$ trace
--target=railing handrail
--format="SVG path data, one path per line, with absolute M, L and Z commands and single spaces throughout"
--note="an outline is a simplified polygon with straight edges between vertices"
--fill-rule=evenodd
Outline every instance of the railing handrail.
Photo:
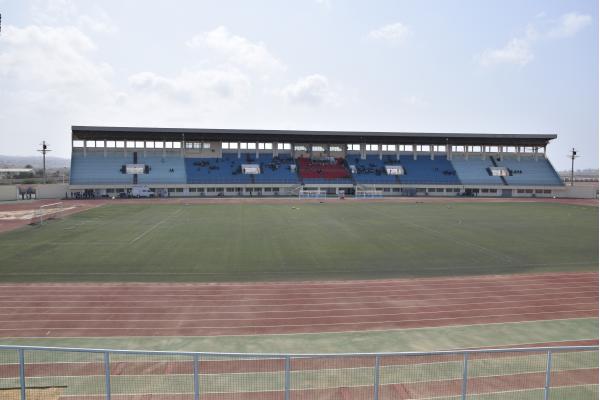
M 202 356 L 264 358 L 331 358 L 340 357 L 413 356 L 454 355 L 494 353 L 519 353 L 546 352 L 550 351 L 554 352 L 575 351 L 595 351 L 599 350 L 599 345 L 567 346 L 525 347 L 478 349 L 448 350 L 444 350 L 424 352 L 415 351 L 401 352 L 368 352 L 346 353 L 251 353 L 229 352 L 204 352 L 182 351 L 137 350 L 98 348 L 56 347 L 40 346 L 18 345 L 0 345 L 0 350 L 18 350 L 41 351 L 64 352 L 99 353 L 124 354 L 149 355 L 192 356 Z

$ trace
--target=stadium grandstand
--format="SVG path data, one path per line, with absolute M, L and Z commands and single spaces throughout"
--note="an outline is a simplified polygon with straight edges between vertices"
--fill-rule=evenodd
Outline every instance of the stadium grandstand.
M 321 193 L 330 195 L 368 193 L 384 196 L 487 196 L 510 197 L 548 197 L 560 195 L 564 188 L 562 180 L 548 159 L 546 149 L 555 134 L 490 134 L 267 130 L 227 129 L 196 129 L 72 126 L 71 197 L 114 197 L 131 195 L 136 187 L 147 187 L 155 196 L 291 196 L 306 193 Z

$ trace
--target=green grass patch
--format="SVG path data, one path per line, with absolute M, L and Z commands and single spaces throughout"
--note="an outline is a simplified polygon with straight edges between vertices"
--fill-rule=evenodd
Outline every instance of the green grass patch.
M 201 205 L 108 205 L 35 227 L 27 227 L 0 235 L 0 281 L 251 281 L 309 279 L 330 279 L 449 276 L 560 271 L 595 271 L 598 267 L 598 208 L 557 204 L 521 203 L 387 204 L 348 201 L 337 203 L 298 203 L 295 208 L 290 205 L 245 204 Z
M 117 338 L 7 338 L 0 340 L 0 344 L 69 347 L 180 351 L 282 353 L 392 352 L 413 351 L 428 351 L 480 347 L 507 346 L 545 342 L 598 338 L 598 318 L 583 318 L 577 319 L 523 322 L 396 330 L 335 333 L 276 335 L 222 336 L 192 337 L 139 337 Z

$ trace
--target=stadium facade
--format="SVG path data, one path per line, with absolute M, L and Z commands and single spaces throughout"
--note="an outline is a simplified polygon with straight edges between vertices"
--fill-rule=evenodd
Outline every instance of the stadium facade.
M 563 182 L 546 156 L 547 145 L 558 136 L 551 134 L 492 134 L 424 133 L 220 129 L 194 129 L 73 126 L 71 168 L 70 195 L 87 197 L 120 196 L 131 194 L 139 187 L 147 187 L 159 196 L 286 196 L 300 193 L 363 194 L 386 196 L 460 196 L 546 197 L 560 195 L 564 190 Z

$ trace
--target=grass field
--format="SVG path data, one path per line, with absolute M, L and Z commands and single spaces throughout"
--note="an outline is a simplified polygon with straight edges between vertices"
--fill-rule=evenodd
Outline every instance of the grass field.
M 108 205 L 35 227 L 26 227 L 0 235 L 0 281 L 263 281 L 267 280 L 372 278 L 496 274 L 533 272 L 598 270 L 598 207 L 553 204 L 509 203 L 398 204 L 350 202 L 346 203 L 249 204 L 208 205 Z
M 211 351 L 253 353 L 302 353 L 308 351 L 320 353 L 418 351 L 428 351 L 485 347 L 506 347 L 540 343 L 558 343 L 567 340 L 598 339 L 598 318 L 593 318 L 573 319 L 459 326 L 338 333 L 325 333 L 270 335 L 158 337 L 30 338 L 2 338 L 1 344 L 62 347 L 104 348 L 173 351 Z
M 411 203 L 345 202 L 334 203 L 256 204 L 109 204 L 39 226 L 28 226 L 0 235 L 0 281 L 4 281 L 0 330 L 5 335 L 16 327 L 41 329 L 28 337 L 2 337 L 1 344 L 187 351 L 308 353 L 426 351 L 446 349 L 596 342 L 598 337 L 598 319 L 588 309 L 597 309 L 596 283 L 589 282 L 590 274 L 552 274 L 563 278 L 559 281 L 540 275 L 468 278 L 477 275 L 598 270 L 598 207 L 533 203 Z M 381 318 L 420 318 L 409 313 L 417 307 L 432 318 L 457 318 L 466 306 L 472 314 L 507 316 L 530 310 L 526 320 L 450 323 L 446 326 L 425 326 L 418 328 L 357 330 L 305 333 L 159 336 L 130 333 L 123 336 L 104 336 L 102 331 L 62 337 L 49 336 L 91 323 L 118 328 L 132 322 L 118 319 L 121 314 L 131 315 L 134 324 L 159 332 L 164 317 L 175 327 L 219 325 L 220 315 L 211 315 L 210 303 L 231 324 L 245 325 L 247 316 L 276 326 L 282 318 L 297 318 L 290 324 L 300 324 L 309 315 L 294 317 L 295 307 L 333 314 L 330 319 L 346 318 L 352 324 L 369 317 L 352 308 L 380 309 Z M 463 356 L 441 356 L 409 362 L 393 358 L 381 364 L 379 385 L 383 398 L 459 398 L 463 373 Z M 541 398 L 548 355 L 540 354 L 474 358 L 469 365 L 469 399 Z M 203 399 L 236 399 L 279 398 L 285 385 L 282 362 L 233 359 L 222 361 L 207 358 L 200 362 L 200 392 Z M 191 361 L 182 356 L 113 356 L 112 394 L 150 395 L 172 400 L 191 397 L 193 386 Z M 101 354 L 26 352 L 28 386 L 60 388 L 60 393 L 48 398 L 102 398 L 105 389 Z M 300 359 L 293 362 L 290 380 L 293 398 L 373 398 L 373 361 L 337 362 L 315 359 L 317 367 Z M 554 355 L 552 398 L 597 399 L 597 351 Z M 352 290 L 322 282 L 269 285 L 241 285 L 239 296 L 234 285 L 222 284 L 212 293 L 212 285 L 116 285 L 94 284 L 26 285 L 11 282 L 192 282 L 407 278 L 464 276 L 460 279 L 430 279 L 397 281 L 355 282 Z M 16 351 L 0 351 L 0 397 L 19 394 L 12 389 L 19 387 Z M 263 302 L 273 298 L 292 304 L 289 311 L 264 311 Z M 112 293 L 113 299 L 102 298 L 102 293 Z M 245 295 L 244 303 L 233 304 Z

